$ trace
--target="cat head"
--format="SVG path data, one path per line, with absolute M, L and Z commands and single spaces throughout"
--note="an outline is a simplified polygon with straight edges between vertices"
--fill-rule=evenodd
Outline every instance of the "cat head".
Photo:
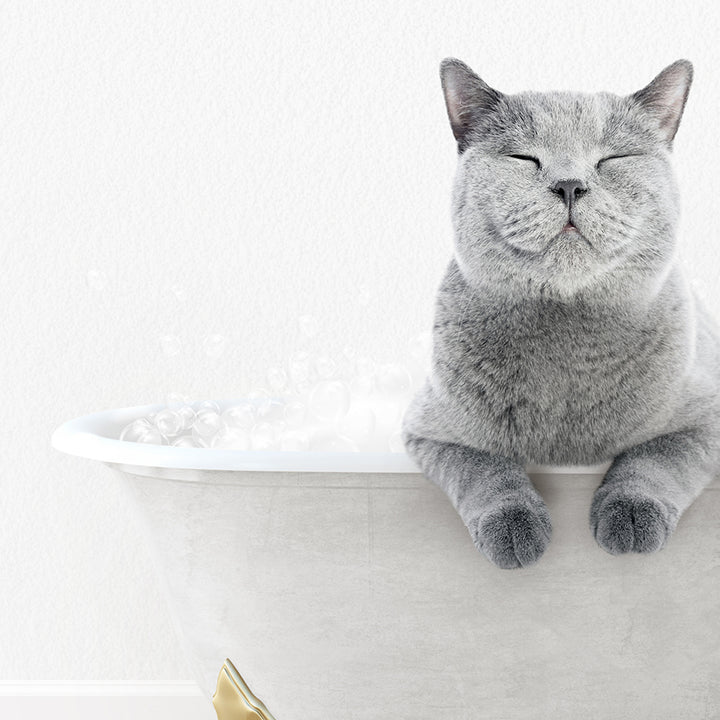
M 678 195 L 669 158 L 692 79 L 692 64 L 682 59 L 664 69 L 649 85 L 627 97 L 608 93 L 530 92 L 508 95 L 491 88 L 461 61 L 450 57 L 441 63 L 441 79 L 450 123 L 457 142 L 459 158 L 453 194 L 453 221 L 455 228 L 455 255 L 461 270 L 470 284 L 502 287 L 563 297 L 599 287 L 614 289 L 660 276 L 673 257 L 678 209 Z

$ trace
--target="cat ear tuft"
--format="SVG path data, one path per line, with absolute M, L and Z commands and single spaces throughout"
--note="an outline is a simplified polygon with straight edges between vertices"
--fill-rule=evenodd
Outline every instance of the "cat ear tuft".
M 482 114 L 491 110 L 503 95 L 491 88 L 464 63 L 456 58 L 445 58 L 440 65 L 440 76 L 448 114 L 453 133 L 458 143 L 458 151 L 463 152 L 469 143 L 469 132 L 476 121 Z
M 680 59 L 667 67 L 646 87 L 631 95 L 632 99 L 638 102 L 652 115 L 658 119 L 665 140 L 670 146 L 677 131 L 688 95 L 693 76 L 693 66 L 688 60 Z

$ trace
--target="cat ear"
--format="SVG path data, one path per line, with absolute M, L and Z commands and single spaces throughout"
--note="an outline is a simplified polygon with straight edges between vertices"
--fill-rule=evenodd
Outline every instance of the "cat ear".
M 440 65 L 440 76 L 448 114 L 453 133 L 458 143 L 458 151 L 463 152 L 469 143 L 469 132 L 475 122 L 482 114 L 491 110 L 503 95 L 491 88 L 466 65 L 458 59 L 452 58 L 445 58 Z
M 693 76 L 693 66 L 689 61 L 680 59 L 663 70 L 649 85 L 632 95 L 632 99 L 640 103 L 647 111 L 658 119 L 664 138 L 670 146 L 677 131 L 689 91 Z

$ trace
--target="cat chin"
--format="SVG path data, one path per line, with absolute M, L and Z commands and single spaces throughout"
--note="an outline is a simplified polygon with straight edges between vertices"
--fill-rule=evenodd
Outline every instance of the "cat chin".
M 568 274 L 567 273 L 542 280 L 538 280 L 538 285 L 543 289 L 542 293 L 545 297 L 554 298 L 562 300 L 569 300 L 590 289 L 597 284 L 597 277 L 591 277 Z
M 566 301 L 580 294 L 594 294 L 598 290 L 601 295 L 608 284 L 612 285 L 613 266 L 598 261 L 598 256 L 586 245 L 582 247 L 578 245 L 573 249 L 563 248 L 558 244 L 557 248 L 549 249 L 533 262 L 501 263 L 497 256 L 466 256 L 460 252 L 455 252 L 454 259 L 461 274 L 468 286 L 483 294 L 505 296 L 509 295 L 515 298 L 542 298 Z
M 563 243 L 556 243 L 549 247 L 543 257 L 542 265 L 531 270 L 529 274 L 533 276 L 533 283 L 544 288 L 545 293 L 567 298 L 591 287 L 598 282 L 603 273 L 603 268 L 598 264 L 597 259 L 587 243 L 570 245 Z

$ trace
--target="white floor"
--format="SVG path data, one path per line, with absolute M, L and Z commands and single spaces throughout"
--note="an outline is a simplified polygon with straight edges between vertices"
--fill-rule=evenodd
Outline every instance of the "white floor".
M 0 686 L 0 717 L 4 720 L 115 720 L 216 720 L 216 715 L 211 702 L 193 685 L 169 685 L 112 686 L 72 685 L 36 686 L 31 685 L 13 686 Z

